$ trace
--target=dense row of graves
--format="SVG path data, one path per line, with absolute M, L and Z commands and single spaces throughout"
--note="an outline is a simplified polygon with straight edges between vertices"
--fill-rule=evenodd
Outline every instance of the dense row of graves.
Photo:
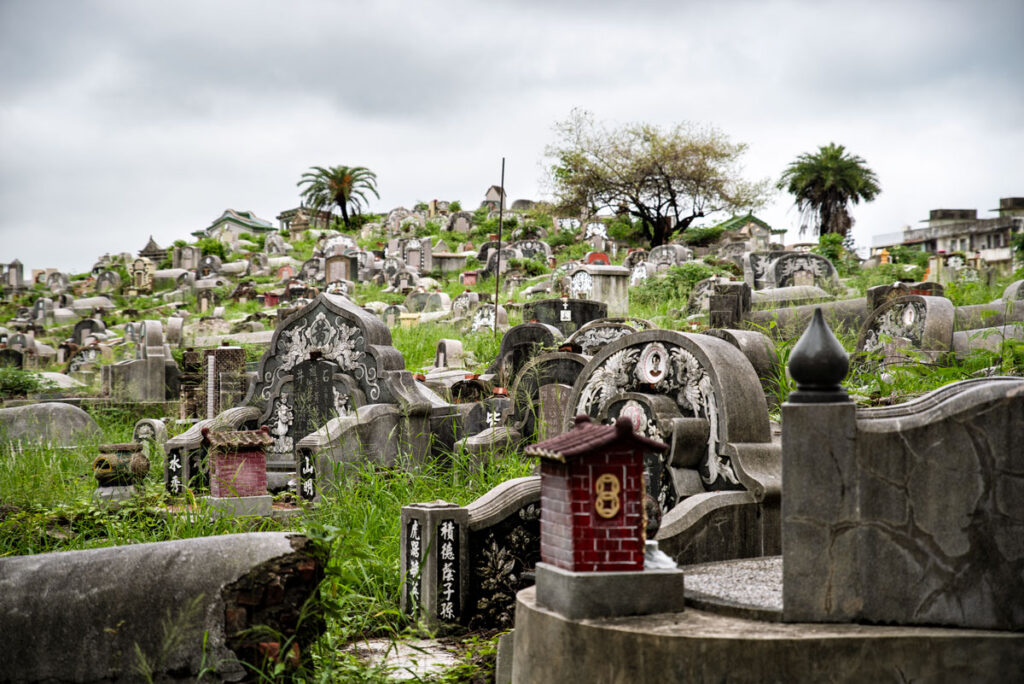
M 262 250 L 227 262 L 194 246 L 173 247 L 170 269 L 157 269 L 153 259 L 128 255 L 103 256 L 85 279 L 41 270 L 27 279 L 19 261 L 2 266 L 3 297 L 26 304 L 0 328 L 0 364 L 29 369 L 60 362 L 65 395 L 92 383 L 108 401 L 165 406 L 165 420 L 145 419 L 135 425 L 132 443 L 102 445 L 93 465 L 100 499 L 133 497 L 154 453 L 161 462 L 168 495 L 199 495 L 221 516 L 272 515 L 272 494 L 286 490 L 313 507 L 330 495 L 337 481 L 365 462 L 386 466 L 446 459 L 455 451 L 484 460 L 494 453 L 517 453 L 540 463 L 538 475 L 509 481 L 469 505 L 411 502 L 401 511 L 402 608 L 426 625 L 515 629 L 514 646 L 503 654 L 514 681 L 568 681 L 581 672 L 600 671 L 602 648 L 583 660 L 565 658 L 581 621 L 697 609 L 783 623 L 861 623 L 935 627 L 973 677 L 988 680 L 1006 664 L 1022 667 L 1020 632 L 1024 628 L 1024 512 L 1021 503 L 1024 380 L 1000 376 L 955 384 L 893 408 L 856 409 L 840 386 L 849 361 L 827 326 L 859 331 L 853 365 L 943 364 L 1024 334 L 1024 280 L 987 305 L 957 307 L 944 297 L 944 285 L 985 276 L 963 264 L 936 263 L 927 282 L 897 282 L 862 295 L 848 293 L 831 262 L 808 252 L 771 249 L 761 235 L 727 242 L 714 256 L 734 263 L 743 277 L 710 277 L 694 287 L 684 316 L 704 323 L 701 334 L 659 327 L 629 314 L 629 289 L 700 258 L 693 248 L 672 244 L 628 251 L 609 239 L 601 222 L 558 221 L 593 248 L 579 261 L 559 263 L 541 228 L 519 228 L 510 240 L 452 244 L 416 235 L 424 216 L 398 208 L 366 231 L 385 230 L 392 237 L 379 251 L 360 248 L 353 238 L 322 230 L 312 258 L 298 262 L 281 236 L 268 237 Z M 473 359 L 459 339 L 440 339 L 430 369 L 410 369 L 392 343 L 391 329 L 445 321 L 467 332 L 495 331 L 502 339 L 495 359 Z M 720 572 L 718 565 L 759 558 L 749 580 L 778 590 L 758 605 L 700 578 Z M 781 426 L 769 418 L 779 407 L 777 341 L 799 338 L 787 365 L 798 389 L 782 408 Z M 878 639 L 880 664 L 897 664 L 915 635 L 861 634 L 850 639 Z M 621 665 L 649 675 L 666 647 L 645 643 L 642 624 L 629 639 L 632 648 L 653 650 L 647 664 Z M 375 282 L 403 304 L 358 300 L 356 283 Z M 675 677 L 716 678 L 730 671 L 667 665 Z M 258 312 L 227 321 L 225 301 L 259 302 Z M 299 556 L 273 561 L 306 579 L 318 577 Z M 472 213 L 447 216 L 448 229 L 468 237 Z M 513 268 L 524 261 L 540 261 L 552 270 L 532 279 Z M 259 362 L 247 362 L 245 350 L 226 339 L 266 345 Z M 467 289 L 456 297 L 443 293 L 437 278 L 457 278 Z M 604 648 L 622 650 L 612 629 L 591 637 Z M 941 629 L 982 629 L 983 638 L 959 640 Z M 927 676 L 928 660 L 906 657 L 906 669 Z M 475 286 L 498 278 L 500 297 Z M 55 676 L 26 666 L 26 679 Z M 216 626 L 234 646 L 231 623 Z M 855 674 L 875 672 L 856 662 Z

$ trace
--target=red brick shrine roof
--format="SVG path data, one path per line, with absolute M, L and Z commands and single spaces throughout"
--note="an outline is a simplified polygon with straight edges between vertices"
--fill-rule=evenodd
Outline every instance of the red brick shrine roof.
M 589 416 L 581 414 L 575 418 L 573 428 L 567 432 L 530 446 L 524 450 L 524 454 L 565 463 L 567 459 L 585 454 L 598 449 L 604 449 L 626 445 L 638 446 L 649 450 L 664 451 L 669 447 L 662 442 L 634 433 L 632 421 L 626 417 L 621 417 L 612 425 L 594 424 Z
M 223 451 L 234 451 L 254 449 L 259 448 L 264 449 L 274 443 L 267 427 L 257 430 L 233 431 L 213 431 L 208 428 L 203 429 L 202 434 L 211 448 L 217 448 Z

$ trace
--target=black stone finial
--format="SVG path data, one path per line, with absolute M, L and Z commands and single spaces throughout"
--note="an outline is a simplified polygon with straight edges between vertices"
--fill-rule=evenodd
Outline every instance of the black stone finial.
M 846 392 L 840 385 L 849 370 L 849 356 L 824 320 L 821 308 L 816 308 L 810 324 L 793 349 L 789 358 L 788 369 L 797 386 L 797 390 L 790 394 L 788 401 L 792 403 L 829 403 L 850 401 Z

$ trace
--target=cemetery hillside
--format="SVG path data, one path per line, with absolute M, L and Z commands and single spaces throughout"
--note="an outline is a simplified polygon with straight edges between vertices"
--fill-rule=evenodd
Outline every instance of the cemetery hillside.
M 834 142 L 800 155 L 774 179 L 750 179 L 741 171 L 746 146 L 710 127 L 603 126 L 575 111 L 547 151 L 553 200 L 510 199 L 501 181 L 474 198 L 419 201 L 381 211 L 377 173 L 363 166 L 312 166 L 296 176 L 295 205 L 272 218 L 230 207 L 163 246 L 147 235 L 70 273 L 13 258 L 0 265 L 0 629 L 0 682 L 356 682 L 1013 681 L 1024 671 L 1024 197 L 1002 197 L 990 219 L 971 209 L 932 209 L 928 220 L 857 250 L 850 232 L 856 210 L 886 189 L 866 160 Z M 773 187 L 791 197 L 806 231 L 798 244 L 757 214 Z

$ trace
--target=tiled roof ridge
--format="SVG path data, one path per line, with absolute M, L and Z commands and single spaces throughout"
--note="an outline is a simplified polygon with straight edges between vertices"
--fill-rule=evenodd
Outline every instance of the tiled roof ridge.
M 564 462 L 567 457 L 571 457 L 603 445 L 612 443 L 620 439 L 631 438 L 649 448 L 660 451 L 665 451 L 669 447 L 662 442 L 648 438 L 643 435 L 634 433 L 632 421 L 626 417 L 620 417 L 613 425 L 603 425 L 595 423 L 586 414 L 580 414 L 574 420 L 574 427 L 566 432 L 528 447 L 524 451 L 525 455 Z
M 264 426 L 258 430 L 213 431 L 208 428 L 203 428 L 202 433 L 209 445 L 213 447 L 226 447 L 236 449 L 258 447 L 266 447 L 273 444 L 274 439 L 270 436 L 268 427 Z

